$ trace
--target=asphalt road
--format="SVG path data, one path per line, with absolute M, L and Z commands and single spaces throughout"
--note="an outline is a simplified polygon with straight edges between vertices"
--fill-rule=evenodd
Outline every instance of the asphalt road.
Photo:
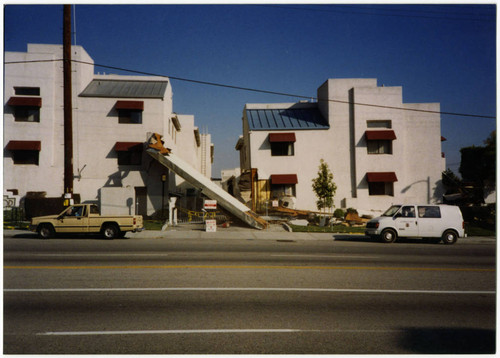
M 496 329 L 496 246 L 492 244 L 437 245 L 411 241 L 388 245 L 354 239 L 309 241 L 228 239 L 128 239 L 108 241 L 95 238 L 37 240 L 29 235 L 4 239 L 4 354 L 199 354 L 210 353 L 233 354 L 361 354 L 494 353 Z

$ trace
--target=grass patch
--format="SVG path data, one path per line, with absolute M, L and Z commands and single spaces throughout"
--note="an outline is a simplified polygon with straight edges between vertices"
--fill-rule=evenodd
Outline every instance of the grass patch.
M 472 223 L 465 223 L 465 232 L 466 232 L 468 236 L 496 236 L 496 231 L 493 229 L 489 228 L 485 228 L 476 224 Z
M 365 227 L 347 227 L 342 225 L 328 226 L 323 227 L 314 225 L 303 226 L 293 225 L 288 225 L 292 228 L 293 232 L 300 232 L 333 233 L 345 233 L 364 234 L 365 230 Z
M 165 221 L 157 220 L 144 220 L 143 224 L 145 229 L 148 230 L 155 231 L 153 230 L 160 231 L 165 223 Z

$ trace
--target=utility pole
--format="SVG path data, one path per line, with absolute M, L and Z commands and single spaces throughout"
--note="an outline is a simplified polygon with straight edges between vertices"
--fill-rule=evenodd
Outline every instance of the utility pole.
M 71 5 L 64 5 L 63 18 L 63 70 L 64 102 L 64 190 L 65 198 L 71 199 L 73 192 L 73 147 L 72 124 L 72 85 L 71 62 Z

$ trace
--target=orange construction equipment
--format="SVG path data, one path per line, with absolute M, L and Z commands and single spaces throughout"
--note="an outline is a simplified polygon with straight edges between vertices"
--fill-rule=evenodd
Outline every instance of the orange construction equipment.
M 165 149 L 163 140 L 161 139 L 161 135 L 157 133 L 153 133 L 149 140 L 149 148 L 155 149 L 159 151 L 161 154 L 166 155 L 170 154 L 171 152 L 170 148 L 166 148 Z

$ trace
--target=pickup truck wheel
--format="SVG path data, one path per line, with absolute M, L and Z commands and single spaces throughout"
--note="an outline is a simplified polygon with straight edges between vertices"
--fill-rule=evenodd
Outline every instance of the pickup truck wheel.
M 105 224 L 102 229 L 102 233 L 106 239 L 113 239 L 118 237 L 119 235 L 120 230 L 119 229 L 115 224 Z
M 54 228 L 51 225 L 47 224 L 43 224 L 38 227 L 38 234 L 41 239 L 47 239 L 53 237 L 55 234 Z
M 443 243 L 449 245 L 453 244 L 457 241 L 457 237 L 458 237 L 455 231 L 451 230 L 446 230 L 448 231 L 445 231 L 442 237 L 442 239 Z
M 387 229 L 382 232 L 381 237 L 382 242 L 387 243 L 392 243 L 396 240 L 397 236 L 396 232 L 394 230 L 390 229 Z

